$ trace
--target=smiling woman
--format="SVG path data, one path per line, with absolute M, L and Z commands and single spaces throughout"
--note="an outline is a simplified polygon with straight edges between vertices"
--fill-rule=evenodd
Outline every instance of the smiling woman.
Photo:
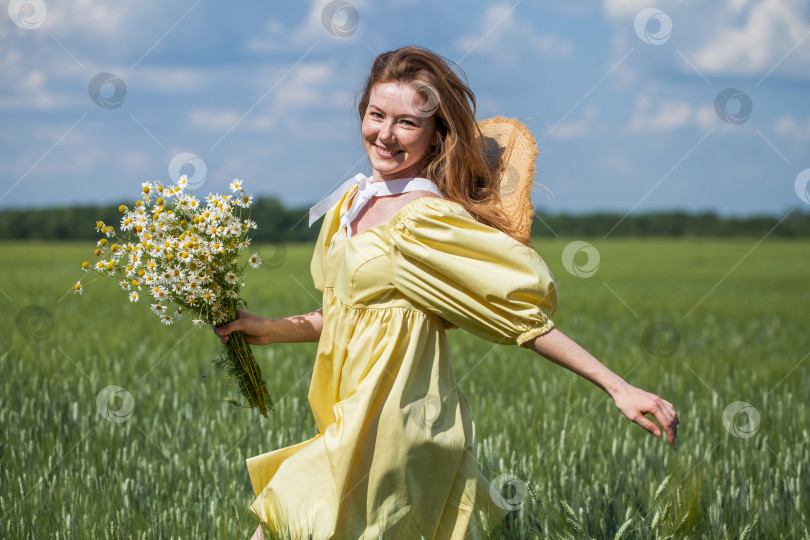
M 476 432 L 466 397 L 460 389 L 450 357 L 446 329 L 457 326 L 491 342 L 524 346 L 592 381 L 611 395 L 622 413 L 658 437 L 663 432 L 643 415 L 653 413 L 674 445 L 678 420 L 672 404 L 626 383 L 553 326 L 558 296 L 551 271 L 504 214 L 495 177 L 491 175 L 477 140 L 473 94 L 443 59 L 422 48 L 405 47 L 376 58 L 359 104 L 363 140 L 373 172 L 370 178 L 359 174 L 311 210 L 310 221 L 326 213 L 310 266 L 315 287 L 322 293 L 322 308 L 306 315 L 269 320 L 243 311 L 237 320 L 214 330 L 224 342 L 238 329 L 254 344 L 319 341 L 308 398 L 319 432 L 307 441 L 248 459 L 247 465 L 256 498 L 251 508 L 265 525 L 287 538 L 469 538 L 488 531 L 516 507 L 514 494 L 502 495 L 503 477 L 490 481 L 480 472 L 475 450 Z

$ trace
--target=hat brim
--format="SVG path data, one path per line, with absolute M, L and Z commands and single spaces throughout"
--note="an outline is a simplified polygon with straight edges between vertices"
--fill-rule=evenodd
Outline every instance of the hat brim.
M 526 239 L 531 236 L 531 227 L 534 217 L 534 207 L 531 200 L 531 193 L 534 182 L 537 153 L 537 144 L 529 129 L 518 120 L 499 116 L 481 121 L 478 125 L 484 140 L 484 158 L 492 173 L 498 179 L 502 207 L 505 214 L 516 226 Z

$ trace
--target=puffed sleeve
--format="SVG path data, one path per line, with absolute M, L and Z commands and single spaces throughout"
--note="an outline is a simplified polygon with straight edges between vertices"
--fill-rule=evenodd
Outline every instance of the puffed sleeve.
M 536 251 L 502 232 L 478 222 L 459 204 L 439 198 L 423 198 L 412 203 L 413 207 L 391 230 L 391 254 L 394 285 L 403 295 L 422 308 L 476 335 L 493 342 L 522 345 L 554 328 L 552 318 L 556 310 L 558 298 L 553 276 L 548 267 Z

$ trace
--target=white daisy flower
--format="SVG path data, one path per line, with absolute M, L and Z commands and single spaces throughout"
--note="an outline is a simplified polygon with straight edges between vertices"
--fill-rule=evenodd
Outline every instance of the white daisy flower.
M 162 323 L 166 325 L 170 325 L 173 324 L 174 320 L 172 316 L 167 314 L 166 315 L 162 315 L 160 318 Z
M 214 291 L 210 290 L 206 290 L 202 295 L 202 299 L 207 303 L 209 304 L 213 304 L 216 300 L 217 295 Z
M 243 195 L 240 197 L 235 198 L 235 202 L 238 206 L 243 207 L 248 207 L 252 204 L 253 196 L 251 195 Z
M 129 294 L 129 298 L 130 302 L 134 302 L 133 303 L 138 301 L 139 297 L 138 293 L 137 293 L 133 291 Z
M 192 321 L 192 325 L 195 326 L 199 327 L 206 326 L 207 323 L 203 320 L 199 319 L 193 319 Z
M 157 315 L 161 315 L 165 314 L 167 307 L 159 304 L 151 304 L 150 307 L 151 311 Z
M 182 319 L 183 315 L 183 313 L 182 308 L 178 307 L 175 311 L 174 314 L 175 318 L 179 319 L 178 320 Z
M 123 280 L 125 281 L 120 281 L 120 283 L 119 284 L 122 289 L 126 291 L 130 290 L 131 287 L 130 282 Z
M 168 291 L 165 287 L 161 286 L 154 286 L 152 289 L 152 296 L 157 300 L 161 300 L 168 299 L 169 295 Z
M 230 284 L 234 284 L 238 282 L 239 278 L 235 273 L 231 272 L 227 272 L 224 277 L 226 282 Z
M 258 268 L 259 267 L 261 263 L 261 259 L 257 253 L 255 253 L 250 256 L 249 261 L 250 266 L 254 268 Z
M 83 290 L 82 286 L 80 282 L 77 282 L 74 287 L 74 293 L 81 295 L 83 294 Z
M 238 179 L 234 179 L 230 184 L 229 186 L 232 192 L 234 192 L 234 193 L 243 189 L 243 185 L 242 181 Z
M 239 298 L 238 294 L 231 290 L 228 290 L 226 294 L 228 298 L 233 299 L 235 300 Z
M 185 188 L 188 184 L 188 180 L 187 175 L 182 175 L 179 179 L 176 185 L 180 188 Z

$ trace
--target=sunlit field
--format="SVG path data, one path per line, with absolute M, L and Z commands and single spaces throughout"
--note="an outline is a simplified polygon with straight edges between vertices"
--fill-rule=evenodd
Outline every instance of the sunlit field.
M 574 239 L 538 240 L 535 245 L 556 276 L 561 300 L 555 323 L 628 381 L 674 402 L 681 420 L 676 449 L 626 420 L 600 389 L 523 348 L 495 345 L 458 330 L 449 331 L 456 372 L 476 424 L 478 457 L 483 474 L 503 484 L 503 496 L 516 509 L 491 536 L 500 538 L 810 538 L 810 390 L 808 386 L 810 328 L 809 241 L 733 240 L 587 240 L 593 245 L 564 260 L 564 248 Z M 112 279 L 90 282 L 79 263 L 92 257 L 93 244 L 0 243 L 0 303 L 5 331 L 0 346 L 0 538 L 249 538 L 258 523 L 247 509 L 253 498 L 244 459 L 309 438 L 317 432 L 306 399 L 316 343 L 254 347 L 276 406 L 268 419 L 226 403 L 227 380 L 209 367 L 220 347 L 211 330 L 192 328 L 188 319 L 166 328 L 148 310 L 148 298 L 131 305 Z M 312 246 L 260 247 L 266 265 L 246 273 L 248 309 L 267 317 L 310 312 L 320 306 L 308 272 Z M 84 295 L 72 294 L 73 284 L 83 277 Z

